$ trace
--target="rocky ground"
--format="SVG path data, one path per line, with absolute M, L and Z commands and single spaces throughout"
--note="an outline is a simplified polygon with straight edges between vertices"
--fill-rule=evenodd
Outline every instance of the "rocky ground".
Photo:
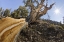
M 64 42 L 64 30 L 62 26 L 58 25 L 50 24 L 46 22 L 45 22 L 43 23 L 42 23 L 31 25 L 27 28 L 24 28 L 20 33 L 20 34 L 17 39 L 17 42 Z

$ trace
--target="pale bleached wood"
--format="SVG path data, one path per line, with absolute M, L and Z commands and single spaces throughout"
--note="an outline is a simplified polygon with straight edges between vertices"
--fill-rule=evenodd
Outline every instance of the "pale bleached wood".
M 2 26 L 5 26 L 5 24 L 1 22 L 1 20 L 0 21 L 1 23 L 0 24 L 1 26 L 0 26 L 1 28 L 0 29 L 2 30 L 0 31 L 0 42 L 16 42 L 16 39 L 18 37 L 19 34 L 22 29 L 26 27 L 29 24 L 25 21 L 25 19 L 13 19 L 13 18 L 12 19 L 8 17 L 4 19 L 6 19 L 8 18 L 11 19 L 11 21 L 8 21 L 8 20 L 4 20 L 4 22 L 6 21 L 8 21 L 7 23 L 9 24 L 8 26 L 6 25 L 7 27 L 2 28 Z M 11 24 L 11 21 L 13 22 L 13 24 L 12 25 L 10 25 Z M 17 21 L 17 23 L 14 23 L 13 21 Z M 1 25 L 2 23 L 3 25 Z M 18 20 L 19 20 L 19 21 Z M 10 24 L 9 23 L 10 23 Z M 10 26 L 9 25 L 10 25 Z

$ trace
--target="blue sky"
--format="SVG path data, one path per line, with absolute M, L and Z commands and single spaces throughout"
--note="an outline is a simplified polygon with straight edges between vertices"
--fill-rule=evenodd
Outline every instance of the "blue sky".
M 61 22 L 59 21 L 63 22 L 64 10 L 64 0 L 48 0 L 48 5 L 53 4 L 51 3 L 55 2 L 55 4 L 52 9 L 48 11 L 48 13 L 50 17 L 51 20 Z M 23 0 L 0 0 L 0 7 L 4 8 L 2 9 L 7 9 L 7 8 L 12 10 L 17 9 L 20 5 L 23 6 L 24 5 L 22 1 Z M 61 12 L 57 14 L 56 15 L 54 11 L 55 11 L 57 9 L 59 9 L 60 11 Z M 43 18 L 47 19 L 48 18 L 47 14 L 42 17 Z M 56 9 L 55 8 L 56 6 Z M 62 9 L 60 9 L 60 8 L 61 8 Z
M 22 0 L 0 0 L 0 7 L 4 8 L 2 9 L 8 9 L 6 8 L 11 9 L 13 9 L 11 10 L 17 9 L 20 5 L 23 6 L 23 4 Z

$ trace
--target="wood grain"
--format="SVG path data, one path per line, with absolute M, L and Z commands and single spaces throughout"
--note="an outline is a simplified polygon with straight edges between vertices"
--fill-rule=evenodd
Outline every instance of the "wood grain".
M 0 21 L 0 42 L 16 42 L 16 39 L 22 29 L 28 25 L 28 23 L 24 20 L 26 19 L 21 18 L 23 19 L 15 19 L 8 17 L 6 18 L 5 18 L 1 20 Z

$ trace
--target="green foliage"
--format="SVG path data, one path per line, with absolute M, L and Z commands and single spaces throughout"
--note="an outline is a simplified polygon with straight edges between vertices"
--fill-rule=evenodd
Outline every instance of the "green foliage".
M 0 19 L 4 17 L 3 16 L 4 11 L 1 6 L 0 11 Z
M 9 16 L 7 17 L 19 18 L 26 18 L 28 15 L 28 10 L 25 8 L 27 7 L 21 6 L 20 5 L 18 9 L 16 9 L 10 13 L 10 11 L 11 10 L 7 9 L 3 11 L 1 7 L 0 10 L 0 19 L 3 15 L 5 17 Z M 3 13 L 3 14 L 2 15 L 2 13 Z
M 10 16 L 10 11 L 11 10 L 7 9 L 4 11 L 4 15 L 5 17 Z
M 20 14 L 22 18 L 23 17 L 27 17 L 28 15 L 28 9 L 27 11 L 26 7 L 18 6 L 20 7 L 16 10 L 20 12 L 17 14 Z
M 17 18 L 17 13 L 16 12 L 12 12 L 11 15 L 11 17 L 16 18 Z
M 2 16 L 1 11 L 2 13 L 2 8 L 0 8 L 0 19 Z
M 28 11 L 25 7 L 19 6 L 19 8 L 15 10 L 11 13 L 11 17 L 16 18 L 26 18 L 28 15 Z

